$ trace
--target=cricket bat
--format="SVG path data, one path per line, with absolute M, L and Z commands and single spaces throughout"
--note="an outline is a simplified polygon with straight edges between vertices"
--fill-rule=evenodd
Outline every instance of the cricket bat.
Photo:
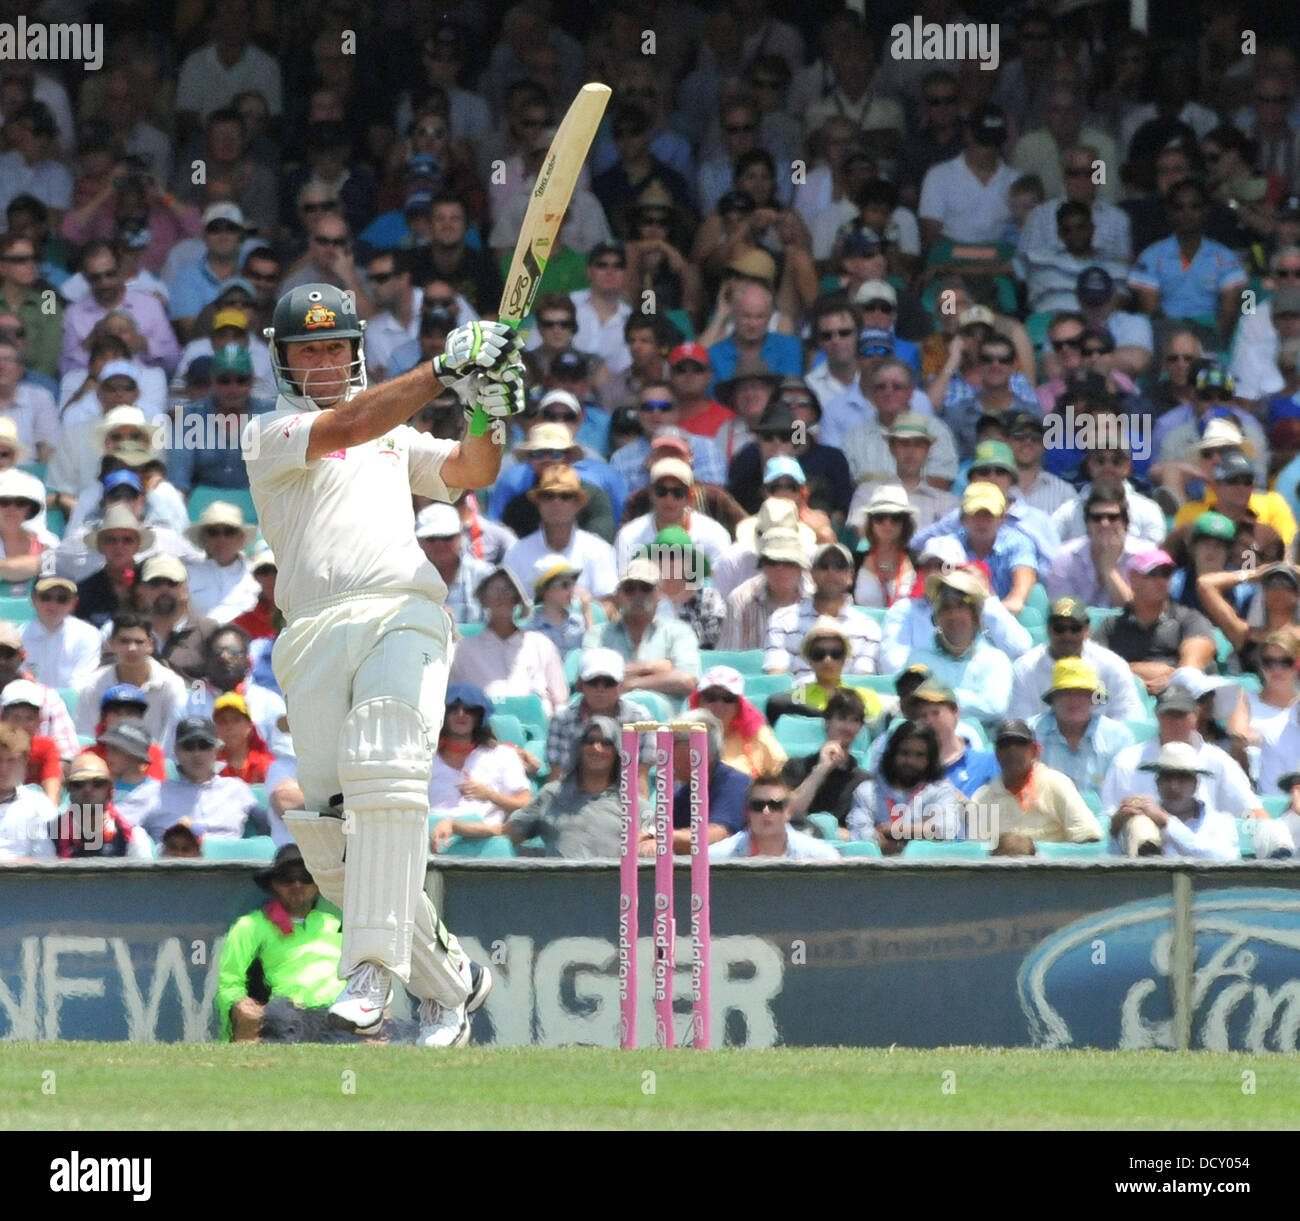
M 509 268 L 499 310 L 499 320 L 516 329 L 529 314 L 561 223 L 611 93 L 610 86 L 590 82 L 582 87 L 558 128 L 539 171 Z

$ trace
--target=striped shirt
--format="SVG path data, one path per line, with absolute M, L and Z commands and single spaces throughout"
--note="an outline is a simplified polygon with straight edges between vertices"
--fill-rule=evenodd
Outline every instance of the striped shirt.
M 765 576 L 761 573 L 743 582 L 728 595 L 726 619 L 716 648 L 727 650 L 762 649 L 766 641 L 769 621 L 774 609 L 769 601 Z
M 820 615 L 810 598 L 792 606 L 778 608 L 770 616 L 764 648 L 763 669 L 768 672 L 789 672 L 795 681 L 812 674 L 811 666 L 800 650 L 801 643 Z M 880 625 L 846 596 L 838 615 L 834 616 L 849 638 L 850 649 L 843 672 L 849 674 L 873 674 L 878 672 L 881 635 Z

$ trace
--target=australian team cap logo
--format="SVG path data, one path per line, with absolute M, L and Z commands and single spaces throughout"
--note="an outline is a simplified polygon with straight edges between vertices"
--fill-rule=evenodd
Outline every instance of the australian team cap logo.
M 304 329 L 308 330 L 335 327 L 335 312 L 326 308 L 320 304 L 313 304 L 304 316 Z

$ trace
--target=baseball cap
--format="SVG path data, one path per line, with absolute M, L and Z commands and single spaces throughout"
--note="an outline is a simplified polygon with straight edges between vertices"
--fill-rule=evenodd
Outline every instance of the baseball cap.
M 904 698 L 933 677 L 931 669 L 922 663 L 913 663 L 904 669 L 896 676 L 894 684 L 896 694 Z
M 67 577 L 60 576 L 51 574 L 37 578 L 34 585 L 34 592 L 39 593 L 51 588 L 63 588 L 75 594 L 77 590 L 76 582 Z
M 101 385 L 114 377 L 122 377 L 128 379 L 139 388 L 139 371 L 131 362 L 124 360 L 114 360 L 106 363 L 101 369 L 98 380 Z
M 1007 134 L 1007 126 L 1005 114 L 1000 106 L 989 104 L 978 108 L 972 113 L 968 121 L 968 128 L 977 143 L 987 146 L 1001 146 L 1005 141 Z
M 194 741 L 200 741 L 212 746 L 219 746 L 220 740 L 210 719 L 202 716 L 191 716 L 182 719 L 176 730 L 175 741 L 177 746 Z
M 1076 281 L 1076 294 L 1081 304 L 1090 307 L 1098 307 L 1107 303 L 1112 297 L 1114 290 L 1114 280 L 1104 268 L 1097 266 L 1090 266 L 1081 271 Z
M 589 251 L 587 257 L 587 264 L 590 265 L 603 255 L 610 254 L 616 254 L 622 259 L 626 260 L 626 252 L 624 244 L 616 240 L 603 240 L 596 243 Z
M 892 331 L 882 328 L 867 327 L 861 329 L 858 336 L 857 352 L 859 356 L 889 355 L 894 352 L 894 336 Z
M 674 458 L 663 458 L 654 464 L 650 470 L 650 478 L 652 483 L 662 478 L 675 478 L 688 487 L 693 486 L 695 481 L 693 471 L 690 465 L 680 459 Z
M 1067 619 L 1080 624 L 1086 624 L 1090 622 L 1089 607 L 1081 600 L 1072 596 L 1065 596 L 1057 599 L 1049 606 L 1049 619 Z
M 1007 505 L 1005 496 L 996 485 L 985 482 L 977 482 L 969 485 L 963 494 L 961 504 L 961 511 L 965 514 L 972 514 L 985 509 L 997 516 L 1005 513 Z
M 241 309 L 231 307 L 218 310 L 213 316 L 211 328 L 214 332 L 225 327 L 233 327 L 245 331 L 249 330 L 249 315 Z
M 948 566 L 950 571 L 966 562 L 966 554 L 960 541 L 954 535 L 937 535 L 932 537 L 923 544 L 916 560 L 918 566 L 929 560 L 935 559 Z
M 102 733 L 97 741 L 102 745 L 114 747 L 141 761 L 149 761 L 152 742 L 149 732 L 141 723 L 129 721 L 123 721 Z
M 566 408 L 573 413 L 575 417 L 581 414 L 582 405 L 575 395 L 565 389 L 552 389 L 543 396 L 539 403 L 539 410 L 558 404 Z
M 251 376 L 253 372 L 251 356 L 247 348 L 235 343 L 223 346 L 214 353 L 211 366 L 213 377 L 222 373 L 233 373 L 243 376 Z
M 1197 711 L 1197 698 L 1188 688 L 1177 682 L 1171 682 L 1157 698 L 1156 703 L 1156 713 L 1163 712 L 1188 713 Z
M 683 361 L 694 361 L 708 369 L 712 368 L 707 348 L 697 343 L 688 342 L 679 345 L 672 349 L 669 355 L 669 365 L 674 368 Z
M 1215 480 L 1224 480 L 1247 475 L 1254 476 L 1254 467 L 1251 462 L 1243 453 L 1228 451 L 1220 457 L 1214 469 L 1213 476 Z
M 148 707 L 148 700 L 144 690 L 132 684 L 121 683 L 113 685 L 106 689 L 101 698 L 101 712 L 110 704 L 129 704 L 144 707 Z
M 38 708 L 42 708 L 44 696 L 42 690 L 34 681 L 19 679 L 11 682 L 5 686 L 0 696 L 0 706 L 6 708 L 20 704 L 25 704 Z
M 251 719 L 247 704 L 244 696 L 234 691 L 224 693 L 215 700 L 213 707 L 213 715 L 214 719 L 217 712 L 227 709 L 232 709 Z
M 768 460 L 764 468 L 762 481 L 764 485 L 770 484 L 781 478 L 791 478 L 800 486 L 806 485 L 807 480 L 801 464 L 792 457 L 783 455 L 773 457 Z
M 408 157 L 405 166 L 405 175 L 407 179 L 427 179 L 438 180 L 441 176 L 441 166 L 439 160 L 433 153 L 417 153 Z
M 1130 558 L 1129 565 L 1130 571 L 1139 575 L 1147 575 L 1159 569 L 1164 568 L 1174 569 L 1176 565 L 1174 560 L 1165 550 L 1158 548 L 1152 548 L 1138 553 Z
M 658 567 L 654 562 L 645 557 L 636 557 L 629 561 L 619 581 L 620 585 L 629 582 L 643 582 L 656 586 L 660 585 L 661 578 Z
M 142 483 L 138 475 L 131 470 L 119 469 L 105 476 L 102 481 L 102 487 L 105 494 L 119 487 L 126 486 L 131 488 L 137 495 L 143 491 Z
M 245 221 L 242 211 L 236 204 L 229 202 L 220 202 L 209 205 L 202 215 L 202 225 L 205 229 L 211 224 L 217 221 L 226 221 L 238 225 L 241 229 L 245 227 Z
M 1198 517 L 1193 525 L 1192 538 L 1209 537 L 1231 543 L 1236 538 L 1236 526 L 1231 519 L 1220 513 L 1212 511 L 1207 511 Z
M 906 411 L 896 417 L 893 424 L 884 434 L 886 439 L 904 439 L 917 437 L 932 441 L 933 437 L 927 418 L 918 412 Z
M 620 683 L 625 675 L 625 660 L 617 651 L 609 648 L 592 648 L 583 651 L 580 655 L 578 677 L 580 681 L 588 681 L 598 677 L 609 677 Z
M 1005 413 L 1003 420 L 1005 430 L 1009 434 L 1019 430 L 1031 430 L 1041 435 L 1046 431 L 1046 424 L 1041 417 L 1030 411 L 1012 409 Z
M 738 670 L 730 666 L 720 665 L 711 667 L 703 673 L 697 685 L 696 692 L 703 692 L 712 688 L 719 688 L 733 695 L 742 696 L 744 691 L 744 679 Z
M 929 703 L 948 704 L 958 707 L 958 700 L 952 688 L 929 676 L 921 684 L 912 694 L 913 698 Z
M 1036 737 L 1033 731 L 1023 719 L 1003 719 L 996 727 L 994 735 L 995 746 L 1006 742 L 1036 743 Z
M 875 301 L 883 300 L 893 306 L 897 306 L 897 293 L 893 286 L 885 281 L 877 279 L 865 281 L 858 289 L 855 294 L 855 300 L 858 305 L 866 306 Z
M 486 713 L 492 708 L 489 699 L 481 688 L 469 682 L 457 681 L 449 684 L 445 693 L 445 706 L 449 709 L 459 702 L 467 711 L 480 711 Z
M 854 224 L 841 237 L 841 257 L 861 257 L 876 253 L 883 244 L 883 240 L 874 230 Z
M 1001 441 L 985 441 L 976 445 L 971 465 L 972 469 L 987 467 L 998 467 L 1015 476 L 1019 475 L 1013 452 L 1008 444 Z
M 561 377 L 580 380 L 585 379 L 588 375 L 588 365 L 586 359 L 579 353 L 571 350 L 567 350 L 556 355 L 551 364 L 550 371 L 551 377 Z
M 1086 661 L 1078 657 L 1070 657 L 1057 660 L 1052 669 L 1051 687 L 1041 696 L 1044 701 L 1050 703 L 1052 695 L 1060 691 L 1070 690 L 1103 691 L 1104 689 L 1096 670 Z
M 403 213 L 409 215 L 422 213 L 431 208 L 436 194 L 431 190 L 421 187 L 412 191 L 406 198 L 403 204 Z
M 977 325 L 984 325 L 991 329 L 995 328 L 995 316 L 992 310 L 985 306 L 975 305 L 970 307 L 958 315 L 958 331 Z
M 111 775 L 105 761 L 93 752 L 86 751 L 77 755 L 71 762 L 66 779 L 69 782 L 98 779 L 111 779 Z
M 187 581 L 188 575 L 184 564 L 175 556 L 168 554 L 158 554 L 145 560 L 142 566 L 140 577 L 141 583 L 147 583 L 154 579 L 166 579 L 182 582 Z
M 534 563 L 532 573 L 532 583 L 535 597 L 540 598 L 543 586 L 556 577 L 566 574 L 577 576 L 581 573 L 581 567 L 570 562 L 561 554 L 551 553 L 541 557 Z
M 427 506 L 421 511 L 416 520 L 416 538 L 447 538 L 460 534 L 462 528 L 458 512 L 453 506 L 443 503 L 435 503 Z
M 1212 389 L 1221 391 L 1225 397 L 1231 397 L 1235 390 L 1235 381 L 1230 373 L 1220 364 L 1216 362 L 1202 367 L 1196 374 L 1194 384 L 1197 391 Z
M 683 459 L 689 461 L 693 452 L 688 435 L 685 431 L 674 426 L 666 426 L 649 439 L 649 447 L 652 456 L 657 450 L 671 450 L 679 453 Z M 654 458 L 648 463 L 652 465 L 659 458 Z

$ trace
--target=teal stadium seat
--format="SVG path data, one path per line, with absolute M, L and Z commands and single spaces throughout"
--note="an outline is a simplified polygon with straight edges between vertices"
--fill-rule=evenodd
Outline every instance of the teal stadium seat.
M 74 688 L 60 688 L 56 690 L 67 710 L 69 715 L 75 719 L 77 709 L 79 702 L 79 694 Z
M 500 835 L 479 839 L 468 839 L 454 834 L 443 849 L 441 855 L 452 857 L 488 859 L 512 858 L 518 855 L 512 842 L 507 836 Z
M 255 798 L 259 804 L 265 807 L 269 806 L 269 793 L 266 784 L 250 784 L 252 790 Z
M 476 635 L 483 630 L 484 624 L 481 622 L 473 623 L 457 624 L 457 630 L 460 636 L 467 639 Z
M 1106 855 L 1106 843 L 1104 839 L 1093 843 L 1070 843 L 1036 842 L 1037 855 L 1044 860 L 1100 857 Z
M 1285 793 L 1263 795 L 1260 802 L 1271 818 L 1277 818 L 1285 814 L 1290 804 L 1290 795 Z
M 528 747 L 528 740 L 522 724 L 516 715 L 505 713 L 494 713 L 490 719 L 490 724 L 497 738 L 501 742 L 523 747 Z
M 22 625 L 35 619 L 35 608 L 29 597 L 6 597 L 0 598 L 0 620 Z
M 896 684 L 897 674 L 878 674 L 874 675 L 845 675 L 842 680 L 846 686 L 870 690 L 878 694 L 888 696 L 896 696 Z
M 525 694 L 497 697 L 492 700 L 493 716 L 497 713 L 505 713 L 514 715 L 525 729 L 531 726 L 536 726 L 545 734 L 547 719 L 541 697 L 534 692 Z
M 206 485 L 196 485 L 191 490 L 187 505 L 190 521 L 196 522 L 206 507 L 214 502 L 221 501 L 238 506 L 242 512 L 246 523 L 256 524 L 258 520 L 251 493 L 247 489 L 233 488 L 218 488 Z
M 1140 744 L 1147 741 L 1156 736 L 1158 727 L 1154 720 L 1148 721 L 1134 720 L 1130 719 L 1123 722 L 1133 734 L 1135 742 Z
M 1104 621 L 1119 616 L 1120 610 L 1116 608 L 1101 608 L 1091 607 L 1089 611 L 1090 630 L 1095 633 Z
M 702 670 L 717 666 L 730 666 L 746 677 L 762 675 L 763 649 L 750 649 L 748 650 L 722 650 L 702 651 L 701 656 Z
M 886 608 L 880 607 L 859 607 L 867 616 L 871 618 L 878 624 L 882 623 L 886 612 Z
M 204 838 L 202 845 L 202 854 L 204 858 L 214 860 L 243 860 L 266 862 L 273 860 L 275 852 L 275 846 L 271 836 L 257 836 L 239 839 L 209 837 Z
M 810 754 L 820 749 L 826 740 L 826 727 L 823 719 L 795 716 L 782 716 L 778 722 L 774 731 L 777 741 L 791 758 Z
M 879 846 L 874 840 L 837 841 L 836 846 L 841 855 L 845 857 L 857 857 L 882 858 L 883 855 Z
M 1041 583 L 1035 583 L 1028 594 L 1025 605 L 1018 618 L 1021 625 L 1027 628 L 1045 626 L 1050 606 L 1045 589 Z
M 757 675 L 747 677 L 745 683 L 745 697 L 761 709 L 770 696 L 779 692 L 788 692 L 794 688 L 790 674 L 777 674 L 775 675 Z
M 908 843 L 903 852 L 903 858 L 907 860 L 930 859 L 987 859 L 989 852 L 989 845 L 982 841 L 942 841 L 918 839 Z
M 835 816 L 827 812 L 817 812 L 808 814 L 808 820 L 817 830 L 822 838 L 837 845 L 841 843 L 838 836 L 839 824 Z

